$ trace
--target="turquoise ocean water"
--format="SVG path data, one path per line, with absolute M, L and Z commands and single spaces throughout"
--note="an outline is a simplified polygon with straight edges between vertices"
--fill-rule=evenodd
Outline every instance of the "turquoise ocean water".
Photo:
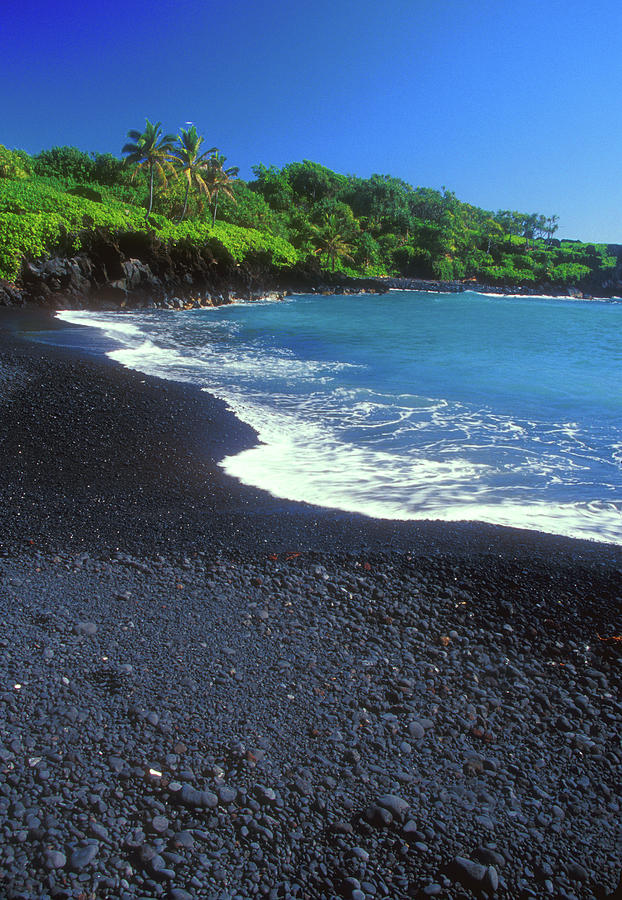
M 197 384 L 224 399 L 238 416 L 257 430 L 259 445 L 221 462 L 228 474 L 281 497 L 392 519 L 479 520 L 622 544 L 622 302 L 406 292 L 392 292 L 384 296 L 296 296 L 281 302 L 258 302 L 194 311 L 62 312 L 64 343 L 98 342 L 116 360 L 141 372 Z

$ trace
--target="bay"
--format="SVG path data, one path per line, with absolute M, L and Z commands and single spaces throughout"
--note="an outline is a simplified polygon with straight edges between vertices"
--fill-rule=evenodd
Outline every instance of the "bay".
M 190 311 L 70 311 L 57 314 L 67 327 L 52 338 L 76 345 L 98 342 L 99 349 L 128 367 L 150 374 L 198 385 L 225 400 L 233 411 L 258 432 L 259 445 L 220 462 L 227 474 L 281 497 L 388 519 L 476 520 L 622 544 L 622 305 L 620 301 L 581 301 L 568 299 L 390 291 L 388 295 L 296 296 L 281 302 L 257 302 Z

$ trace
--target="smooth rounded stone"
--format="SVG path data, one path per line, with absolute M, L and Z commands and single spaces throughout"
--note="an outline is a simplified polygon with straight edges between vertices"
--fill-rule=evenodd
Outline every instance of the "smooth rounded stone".
M 169 825 L 169 821 L 166 817 L 161 815 L 157 815 L 152 819 L 151 823 L 151 827 L 153 831 L 159 834 L 163 834 L 167 829 Z
M 146 862 L 150 870 L 155 873 L 159 873 L 163 871 L 166 867 L 166 863 L 163 857 L 157 853 L 154 853 Z
M 568 877 L 575 881 L 578 881 L 584 883 L 588 881 L 589 877 L 587 870 L 581 865 L 579 863 L 573 862 L 568 866 Z
M 179 831 L 173 836 L 172 842 L 174 846 L 189 849 L 194 846 L 195 840 L 192 834 L 188 831 Z
M 496 850 L 486 847 L 478 847 L 472 854 L 474 860 L 486 866 L 494 866 L 497 868 L 502 868 L 505 864 L 506 861 L 504 856 Z
M 402 833 L 407 841 L 417 840 L 420 833 L 418 825 L 415 820 L 409 819 L 404 825 L 402 829 Z
M 260 803 L 265 804 L 274 804 L 276 800 L 276 794 L 274 790 L 258 784 L 255 788 L 255 793 Z
M 423 888 L 423 892 L 424 896 L 437 896 L 441 894 L 444 888 L 438 883 L 430 883 Z
M 391 794 L 387 794 L 379 797 L 376 802 L 378 806 L 382 807 L 390 812 L 394 819 L 403 820 L 410 807 L 407 801 L 397 795 Z
M 344 820 L 337 820 L 331 824 L 331 830 L 338 834 L 353 834 L 354 830 L 352 824 Z
M 98 628 L 95 622 L 78 622 L 74 627 L 74 633 L 81 635 L 90 636 L 94 636 L 97 632 Z
M 12 804 L 10 810 L 10 814 L 13 818 L 18 819 L 22 819 L 25 813 L 26 808 L 22 802 L 18 800 Z
M 422 724 L 417 720 L 412 720 L 408 725 L 408 730 L 410 737 L 414 740 L 421 740 L 425 735 L 425 730 Z
M 99 850 L 99 843 L 95 841 L 76 847 L 71 853 L 69 860 L 69 866 L 74 871 L 79 871 L 89 865 L 97 855 Z
M 497 872 L 494 866 L 491 865 L 487 867 L 483 881 L 484 889 L 490 893 L 494 893 L 497 891 L 499 884 L 499 880 Z
M 108 843 L 110 839 L 108 831 L 105 827 L 98 823 L 94 821 L 89 823 L 89 830 L 92 835 L 100 840 Z
M 176 795 L 177 801 L 186 806 L 193 808 L 215 808 L 218 804 L 218 797 L 211 792 L 206 790 L 200 791 L 185 783 Z
M 66 864 L 66 855 L 61 851 L 49 849 L 45 851 L 44 858 L 44 863 L 47 869 L 52 869 L 63 868 Z
M 143 864 L 149 863 L 157 853 L 156 849 L 150 844 L 143 844 L 139 846 L 138 852 L 138 856 L 140 860 Z
M 374 827 L 381 828 L 388 827 L 393 821 L 393 816 L 390 811 L 386 808 L 376 804 L 372 804 L 364 811 L 364 817 L 367 822 Z
M 351 900 L 366 900 L 366 896 L 365 892 L 359 889 L 354 889 L 350 894 Z
M 351 852 L 353 856 L 363 862 L 367 862 L 369 859 L 369 853 L 363 848 L 357 846 L 357 847 L 352 848 Z
M 464 857 L 456 856 L 452 861 L 450 868 L 453 878 L 468 888 L 474 885 L 482 885 L 488 868 L 482 864 Z
M 226 785 L 221 785 L 217 790 L 217 792 L 220 803 L 227 805 L 233 803 L 236 799 L 238 795 L 237 789 Z
M 172 888 L 168 894 L 168 900 L 194 900 L 195 895 L 190 893 L 184 889 L 178 888 Z

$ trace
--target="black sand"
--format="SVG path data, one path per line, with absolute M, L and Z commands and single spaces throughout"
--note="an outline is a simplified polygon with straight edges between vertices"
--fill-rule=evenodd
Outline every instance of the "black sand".
M 491 557 L 517 565 L 587 566 L 597 571 L 622 567 L 622 547 L 476 523 L 402 523 L 382 521 L 277 499 L 225 476 L 216 464 L 220 458 L 254 444 L 254 432 L 228 412 L 224 403 L 200 390 L 144 376 L 108 362 L 71 355 L 67 351 L 18 340 L 24 314 L 5 314 L 0 320 L 3 366 L 27 371 L 28 387 L 0 411 L 3 437 L 3 473 L 0 540 L 32 539 L 47 547 L 121 548 L 133 551 L 214 547 L 242 554 L 295 551 L 359 553 L 391 549 L 423 556 L 440 554 L 470 561 Z M 28 329 L 38 328 L 41 314 L 34 311 L 26 321 Z
M 9 897 L 72 896 L 305 897 L 505 896 L 604 897 L 615 888 L 620 868 L 620 653 L 614 637 L 621 634 L 622 548 L 475 523 L 392 523 L 278 500 L 226 477 L 216 461 L 255 440 L 252 432 L 205 392 L 131 373 L 115 365 L 19 340 L 25 318 L 6 315 L 0 321 L 0 600 L 3 622 L 0 644 L 7 676 L 0 701 L 0 759 L 5 780 L 0 806 L 5 843 L 0 852 L 0 889 Z M 182 802 L 173 782 L 206 793 L 202 801 Z M 81 801 L 62 801 L 64 782 Z M 217 794 L 225 780 L 237 796 Z M 163 778 L 146 775 L 150 761 Z

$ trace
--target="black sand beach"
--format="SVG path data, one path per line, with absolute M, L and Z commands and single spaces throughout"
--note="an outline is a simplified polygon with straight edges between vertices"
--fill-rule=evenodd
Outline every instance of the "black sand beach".
M 388 523 L 276 499 L 227 478 L 216 461 L 255 440 L 252 432 L 205 392 L 133 373 L 111 363 L 21 340 L 27 313 L 0 318 L 0 605 L 0 668 L 4 673 L 0 697 L 0 894 L 9 898 L 62 897 L 310 897 L 606 897 L 615 890 L 622 866 L 620 772 L 622 589 L 622 548 L 474 523 Z

